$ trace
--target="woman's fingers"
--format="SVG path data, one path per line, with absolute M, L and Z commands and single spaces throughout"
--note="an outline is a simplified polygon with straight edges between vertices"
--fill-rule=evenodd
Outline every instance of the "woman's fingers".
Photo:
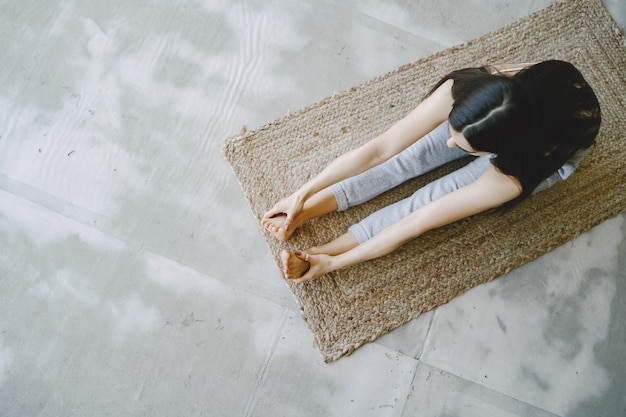
M 283 228 L 284 226 L 285 231 L 289 231 L 290 227 L 293 222 L 293 215 L 289 213 L 285 213 L 286 215 L 286 217 Z
M 312 275 L 310 269 L 306 274 L 299 278 L 294 280 L 297 284 L 300 284 L 307 281 L 312 280 L 316 278 L 316 276 Z
M 286 215 L 288 220 L 289 224 L 292 222 L 295 217 L 301 210 L 302 205 L 297 202 L 290 201 L 289 198 L 280 201 L 271 209 L 264 214 L 264 219 L 271 218 L 280 215 Z
M 327 256 L 323 255 L 314 255 L 306 253 L 299 251 L 293 253 L 300 259 L 309 263 L 309 267 L 307 271 L 300 277 L 292 280 L 298 284 L 311 280 L 313 280 L 324 274 L 325 264 Z

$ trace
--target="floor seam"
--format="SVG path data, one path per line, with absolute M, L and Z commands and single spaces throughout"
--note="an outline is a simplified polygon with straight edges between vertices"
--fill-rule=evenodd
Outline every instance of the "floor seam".
M 424 337 L 424 343 L 422 344 L 420 352 L 416 355 L 416 360 L 420 361 L 422 356 L 423 355 L 431 333 L 433 327 L 434 317 L 436 313 L 436 309 L 434 309 L 433 312 L 430 316 L 428 325 L 427 330 Z
M 492 402 L 486 401 L 486 397 L 490 396 L 499 397 L 503 397 L 512 402 L 526 408 L 531 408 L 541 413 L 545 417 L 562 417 L 557 414 L 555 414 L 536 405 L 524 401 L 476 382 L 450 372 L 442 368 L 433 365 L 425 361 L 420 359 L 419 362 L 429 367 L 431 370 L 439 372 L 441 374 L 445 374 L 452 378 L 458 383 L 463 383 L 468 384 L 473 388 L 469 390 L 464 390 L 465 393 L 471 393 L 471 397 L 480 399 L 482 401 L 488 402 L 493 405 L 502 408 L 498 405 Z
M 426 32 L 417 32 L 406 29 L 393 24 L 393 23 L 378 18 L 358 9 L 357 13 L 362 16 L 363 16 L 369 20 L 378 24 L 392 28 L 396 31 L 412 36 L 436 45 L 439 49 L 443 49 L 461 42 L 449 39 L 444 39 L 444 43 L 437 39 L 442 37 L 432 35 Z M 354 10 L 341 4 L 326 0 L 321 1 L 327 5 L 354 12 Z M 300 0 L 310 5 L 319 7 L 320 1 Z
M 285 308 L 283 316 L 269 350 L 268 355 L 262 366 L 253 389 L 249 396 L 243 416 L 244 417 L 249 417 L 255 405 L 259 389 L 265 378 L 266 373 L 272 360 L 275 351 L 288 319 L 289 315 L 289 310 Z
M 161 253 L 145 243 L 139 240 L 122 237 L 115 233 L 111 232 L 113 228 L 111 219 L 103 215 L 69 202 L 63 199 L 47 193 L 37 188 L 0 174 L 0 190 L 6 193 L 35 205 L 43 209 L 60 216 L 113 239 L 126 244 L 138 251 L 162 258 L 210 279 L 214 279 L 195 267 Z M 271 298 L 266 297 L 239 287 L 228 286 L 223 281 L 217 280 L 220 284 L 233 290 L 241 292 L 285 309 L 289 309 L 289 306 L 284 305 Z

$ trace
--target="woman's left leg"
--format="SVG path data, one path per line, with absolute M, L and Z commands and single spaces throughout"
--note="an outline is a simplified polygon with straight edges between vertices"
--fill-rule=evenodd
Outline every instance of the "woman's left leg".
M 351 227 L 348 232 L 336 239 L 326 244 L 308 249 L 304 251 L 283 251 L 282 258 L 285 276 L 290 279 L 298 279 L 308 271 L 310 264 L 307 260 L 307 254 L 312 255 L 322 254 L 333 256 L 346 252 L 362 243 L 392 224 L 400 220 L 421 207 L 439 198 L 476 180 L 490 166 L 490 156 L 483 156 L 478 158 L 456 171 L 428 184 L 417 191 L 411 196 L 394 204 L 381 209 Z
M 281 214 L 263 219 L 262 224 L 274 237 L 283 241 L 289 239 L 295 230 L 309 220 L 338 210 L 342 211 L 352 206 L 360 204 L 410 179 L 430 171 L 447 163 L 468 156 L 465 152 L 457 148 L 449 148 L 446 143 L 449 136 L 448 121 L 441 124 L 411 146 L 385 162 L 362 173 L 342 181 L 312 196 L 306 203 L 302 211 L 295 216 L 288 231 L 283 227 L 286 220 L 286 214 Z
M 491 164 L 489 155 L 478 157 L 468 164 L 453 172 L 432 182 L 417 190 L 414 194 L 407 198 L 385 207 L 373 213 L 358 223 L 350 227 L 349 231 L 355 235 L 358 242 L 361 243 L 369 239 L 390 225 L 402 219 L 418 209 L 443 196 L 475 181 L 484 173 Z

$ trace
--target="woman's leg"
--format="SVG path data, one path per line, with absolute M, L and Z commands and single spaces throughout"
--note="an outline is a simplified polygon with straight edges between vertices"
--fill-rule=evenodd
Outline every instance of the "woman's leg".
M 447 194 L 473 182 L 483 174 L 491 164 L 489 155 L 477 157 L 477 158 L 465 166 L 453 172 L 430 183 L 416 191 L 413 195 L 405 199 L 381 209 L 372 214 L 356 224 L 350 227 L 349 231 L 355 235 L 358 242 L 362 243 L 378 233 L 385 228 L 394 223 L 407 216 L 421 207 Z
M 283 226 L 286 219 L 286 215 L 282 214 L 263 220 L 263 226 L 276 238 L 283 241 L 289 239 L 296 229 L 306 222 L 314 218 L 336 211 L 338 207 L 336 199 L 329 187 L 315 194 L 305 202 L 303 209 L 294 219 L 289 230 L 285 230 Z
M 370 238 L 389 225 L 430 202 L 442 196 L 476 180 L 490 166 L 490 156 L 483 156 L 476 159 L 464 167 L 427 185 L 419 190 L 410 197 L 395 204 L 382 209 L 371 215 L 359 223 L 351 227 L 349 232 L 324 245 L 313 247 L 303 252 L 284 251 L 282 255 L 285 276 L 290 279 L 297 279 L 306 273 L 311 265 L 306 260 L 306 254 L 314 255 L 319 254 L 338 255 L 351 249 Z M 555 183 L 566 179 L 575 169 L 580 161 L 586 154 L 588 150 L 581 150 L 554 174 L 539 185 L 534 193 L 547 189 Z
M 387 161 L 360 174 L 340 182 L 331 187 L 337 202 L 338 210 L 342 211 L 367 201 L 411 179 L 424 174 L 449 162 L 468 156 L 466 152 L 458 148 L 448 148 L 446 142 L 450 136 L 448 122 L 444 122 L 428 134 L 405 150 Z
M 304 251 L 284 251 L 281 255 L 285 276 L 289 279 L 298 279 L 308 271 L 310 264 L 307 260 L 307 254 L 312 255 L 323 254 L 333 256 L 341 254 L 359 245 L 392 224 L 407 216 L 414 211 L 434 200 L 439 198 L 474 181 L 487 170 L 490 164 L 490 156 L 483 156 L 475 159 L 467 165 L 452 173 L 430 183 L 416 191 L 412 196 L 379 210 L 351 227 L 348 232 L 336 239 L 326 244 L 308 249 Z
M 286 215 L 280 215 L 264 220 L 263 225 L 274 237 L 283 241 L 289 239 L 295 230 L 307 221 L 337 210 L 341 211 L 369 200 L 386 191 L 410 179 L 430 171 L 451 161 L 467 156 L 465 152 L 457 148 L 448 148 L 446 142 L 449 137 L 448 123 L 444 122 L 439 126 L 407 149 L 384 163 L 365 172 L 340 182 L 327 189 L 321 191 L 313 196 L 306 202 L 302 212 L 294 218 L 292 225 L 288 231 L 282 227 L 286 219 Z

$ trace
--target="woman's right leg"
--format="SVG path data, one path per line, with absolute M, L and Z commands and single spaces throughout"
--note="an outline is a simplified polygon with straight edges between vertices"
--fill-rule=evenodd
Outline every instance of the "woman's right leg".
M 448 148 L 446 142 L 449 137 L 449 127 L 446 121 L 398 155 L 379 165 L 353 177 L 347 179 L 317 193 L 306 202 L 302 212 L 293 219 L 292 225 L 288 231 L 282 227 L 286 219 L 286 215 L 280 215 L 264 220 L 263 225 L 274 237 L 283 241 L 289 239 L 295 230 L 307 221 L 337 210 L 341 211 L 369 200 L 387 191 L 408 180 L 423 174 L 454 160 L 467 156 L 467 153 L 457 148 Z

